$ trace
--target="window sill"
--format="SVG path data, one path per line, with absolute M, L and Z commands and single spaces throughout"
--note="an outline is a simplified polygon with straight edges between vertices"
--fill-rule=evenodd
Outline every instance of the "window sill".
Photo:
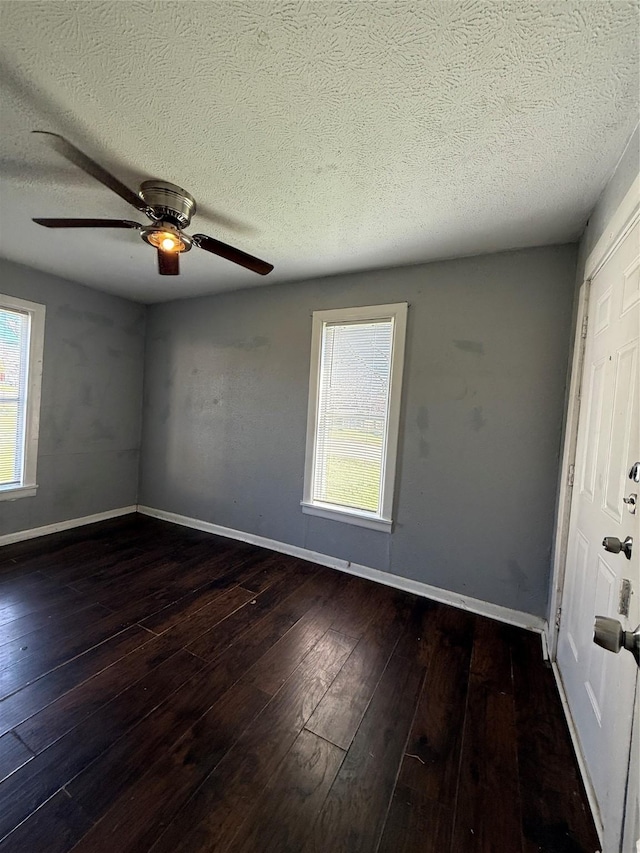
M 14 500 L 25 497 L 31 497 L 36 495 L 38 486 L 36 485 L 29 485 L 31 486 L 7 487 L 0 487 L 0 501 L 7 500 Z
M 323 518 L 355 525 L 375 530 L 391 533 L 393 523 L 391 519 L 385 519 L 353 509 L 343 509 L 327 505 L 310 504 L 303 501 L 301 504 L 303 513 L 317 516 Z

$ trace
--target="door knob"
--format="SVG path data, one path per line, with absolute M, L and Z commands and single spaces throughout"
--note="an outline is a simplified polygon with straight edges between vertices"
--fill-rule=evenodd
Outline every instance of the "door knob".
M 623 647 L 631 652 L 636 660 L 636 664 L 640 667 L 640 625 L 633 631 L 624 631 L 619 621 L 608 617 L 596 616 L 595 621 L 593 642 L 606 650 L 617 654 Z
M 612 553 L 617 554 L 621 552 L 625 555 L 628 560 L 631 560 L 633 540 L 631 536 L 627 536 L 622 543 L 617 537 L 604 537 L 602 545 L 606 551 Z

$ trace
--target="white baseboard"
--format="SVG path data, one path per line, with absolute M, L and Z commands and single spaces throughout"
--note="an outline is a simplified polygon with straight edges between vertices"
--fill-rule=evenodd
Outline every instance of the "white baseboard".
M 303 548 L 249 533 L 221 526 L 216 524 L 145 506 L 139 504 L 138 512 L 166 521 L 232 539 L 248 543 L 299 558 L 392 587 L 511 625 L 540 633 L 544 640 L 546 628 L 546 622 L 543 618 L 473 598 L 410 579 Z
M 137 512 L 137 505 L 132 505 L 111 510 L 79 518 L 71 519 L 36 528 L 28 529 L 4 535 L 0 535 L 0 546 L 6 545 L 86 525 L 114 518 L 120 516 Z
M 593 785 L 589 774 L 576 728 L 570 710 L 562 678 L 556 661 L 552 661 L 552 668 L 559 693 L 564 713 L 568 726 L 581 777 L 583 782 L 596 829 L 601 843 L 603 839 L 603 825 Z

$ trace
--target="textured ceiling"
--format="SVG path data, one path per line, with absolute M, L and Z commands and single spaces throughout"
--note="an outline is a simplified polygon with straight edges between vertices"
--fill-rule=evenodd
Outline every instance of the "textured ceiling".
M 92 286 L 148 302 L 351 270 L 388 266 L 576 239 L 638 117 L 638 2 L 517 2 L 397 0 L 202 2 L 11 2 L 0 0 L 0 252 L 3 256 Z M 155 256 L 135 232 L 50 232 L 30 222 L 32 216 L 136 217 L 136 211 L 29 135 L 32 128 L 61 132 L 135 188 L 141 179 L 158 176 L 188 188 L 209 211 L 191 226 L 272 261 L 277 268 L 266 280 L 196 249 L 183 257 L 181 278 L 160 278 L 155 271 Z

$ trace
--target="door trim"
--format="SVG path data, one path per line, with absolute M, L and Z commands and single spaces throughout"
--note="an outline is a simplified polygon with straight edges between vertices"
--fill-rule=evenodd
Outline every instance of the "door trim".
M 585 343 L 590 285 L 590 281 L 585 279 L 579 291 L 571 373 L 566 412 L 565 436 L 561 466 L 561 473 L 553 548 L 552 583 L 547 623 L 549 655 L 552 662 L 556 659 L 560 620 L 560 610 L 564 585 L 566 560 L 573 487 L 573 474 L 575 464 Z

